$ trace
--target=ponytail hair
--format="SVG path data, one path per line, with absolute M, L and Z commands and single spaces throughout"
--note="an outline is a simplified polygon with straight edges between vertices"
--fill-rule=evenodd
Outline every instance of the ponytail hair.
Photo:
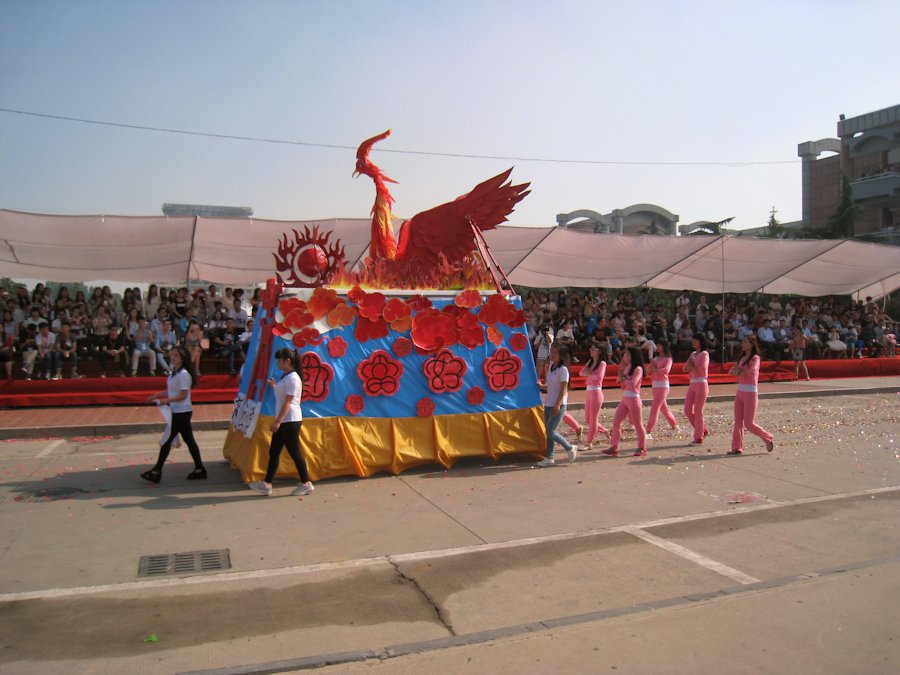
M 656 345 L 662 347 L 663 355 L 667 357 L 671 357 L 671 348 L 668 340 L 661 339 L 656 342 Z
M 626 348 L 630 356 L 631 361 L 628 373 L 626 375 L 630 376 L 636 367 L 641 367 L 642 369 L 644 364 L 642 350 L 635 346 L 631 346 Z
M 750 353 L 747 357 L 742 356 L 739 362 L 742 364 L 750 363 L 749 362 L 754 356 L 760 354 L 758 343 L 755 335 L 748 335 L 744 338 L 750 343 L 751 347 Z
M 182 363 L 182 369 L 187 371 L 191 378 L 191 389 L 196 385 L 198 378 L 197 372 L 186 347 L 182 344 L 174 347 L 174 350 L 178 352 L 181 357 Z
M 297 373 L 302 378 L 302 365 L 300 356 L 297 351 L 289 348 L 280 348 L 275 352 L 274 357 L 277 359 L 286 360 L 291 363 L 293 371 Z

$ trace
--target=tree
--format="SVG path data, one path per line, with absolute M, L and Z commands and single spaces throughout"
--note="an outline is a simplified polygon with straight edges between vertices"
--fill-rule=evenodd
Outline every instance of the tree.
M 690 233 L 689 236 L 696 235 L 714 235 L 718 236 L 722 234 L 722 229 L 728 224 L 734 220 L 734 217 L 730 217 L 714 223 L 707 223 Z
M 852 189 L 849 178 L 846 173 L 841 172 L 841 199 L 834 213 L 827 220 L 827 238 L 852 238 L 855 233 L 855 226 L 861 215 L 861 208 L 853 202 Z
M 776 217 L 777 210 L 773 206 L 770 212 L 770 217 L 768 221 L 766 230 L 756 235 L 761 238 L 785 238 L 786 234 L 785 228 L 781 224 Z

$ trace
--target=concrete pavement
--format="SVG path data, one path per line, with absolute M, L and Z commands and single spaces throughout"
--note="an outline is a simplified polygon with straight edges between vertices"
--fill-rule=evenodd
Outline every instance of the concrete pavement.
M 702 448 L 687 447 L 688 434 L 659 431 L 647 458 L 608 458 L 585 452 L 575 464 L 538 469 L 526 458 L 461 462 L 450 471 L 429 467 L 397 476 L 325 481 L 310 497 L 292 498 L 285 483 L 268 499 L 251 494 L 219 457 L 223 431 L 198 433 L 211 473 L 205 484 L 183 480 L 190 467 L 186 451 L 176 451 L 159 487 L 139 480 L 136 474 L 153 461 L 155 434 L 100 439 L 8 441 L 0 447 L 0 668 L 4 673 L 185 672 L 284 672 L 331 663 L 334 671 L 421 672 L 428 667 L 453 672 L 896 672 L 900 661 L 895 633 L 900 572 L 900 461 L 896 388 L 893 392 L 766 399 L 758 421 L 776 434 L 777 449 L 770 455 L 754 437 L 745 456 L 729 458 L 730 399 L 707 406 L 712 436 Z M 136 576 L 141 555 L 229 548 L 232 566 L 229 571 L 145 579 Z

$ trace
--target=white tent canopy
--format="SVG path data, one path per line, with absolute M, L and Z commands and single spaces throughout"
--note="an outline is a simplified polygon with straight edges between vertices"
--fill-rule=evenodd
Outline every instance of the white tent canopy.
M 626 288 L 644 285 L 660 289 L 742 293 L 755 291 L 811 296 L 844 295 L 881 297 L 900 287 L 900 247 L 845 240 L 782 240 L 713 236 L 671 237 L 588 233 L 551 227 L 503 227 L 485 233 L 492 253 L 514 284 L 537 287 L 589 287 Z M 194 218 L 49 215 L 0 210 L 0 276 L 70 282 L 102 280 L 141 283 L 202 279 L 221 284 L 252 285 L 274 276 L 274 252 L 283 233 L 316 225 L 344 245 L 349 266 L 365 256 L 370 237 L 369 219 L 336 219 L 293 221 Z

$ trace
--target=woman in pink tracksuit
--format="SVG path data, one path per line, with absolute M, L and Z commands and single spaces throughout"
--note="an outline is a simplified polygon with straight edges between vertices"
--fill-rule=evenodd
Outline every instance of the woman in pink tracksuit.
M 643 374 L 643 360 L 640 349 L 631 345 L 626 350 L 619 365 L 619 379 L 622 383 L 622 398 L 615 411 L 611 436 L 610 447 L 602 453 L 611 456 L 618 456 L 618 446 L 621 435 L 621 425 L 627 416 L 636 430 L 638 441 L 638 448 L 633 456 L 646 456 L 646 434 L 642 418 L 642 403 L 640 397 L 640 391 Z
M 581 368 L 580 375 L 586 378 L 585 420 L 588 428 L 587 443 L 590 448 L 597 433 L 601 433 L 610 438 L 610 433 L 599 421 L 599 415 L 604 399 L 602 389 L 602 384 L 606 371 L 605 352 L 593 343 L 590 347 L 590 360 Z
M 648 438 L 655 427 L 661 411 L 673 430 L 678 429 L 677 420 L 667 404 L 667 398 L 670 390 L 669 379 L 669 373 L 673 363 L 668 342 L 664 340 L 658 340 L 656 347 L 657 356 L 650 361 L 647 368 L 647 373 L 651 375 L 653 399 L 646 428 Z
M 732 440 L 732 448 L 728 454 L 738 455 L 743 453 L 744 430 L 747 430 L 764 440 L 767 451 L 771 452 L 774 448 L 773 435 L 755 423 L 755 417 L 758 405 L 758 381 L 760 366 L 760 356 L 755 336 L 747 336 L 742 341 L 742 354 L 731 370 L 731 374 L 737 375 L 738 385 L 734 405 L 734 424 Z
M 702 444 L 704 438 L 710 434 L 704 420 L 704 409 L 709 390 L 708 385 L 708 370 L 710 358 L 705 348 L 706 342 L 704 336 L 700 333 L 696 333 L 692 339 L 693 350 L 682 370 L 690 374 L 690 383 L 684 402 L 686 415 L 693 427 L 694 432 L 691 444 Z

